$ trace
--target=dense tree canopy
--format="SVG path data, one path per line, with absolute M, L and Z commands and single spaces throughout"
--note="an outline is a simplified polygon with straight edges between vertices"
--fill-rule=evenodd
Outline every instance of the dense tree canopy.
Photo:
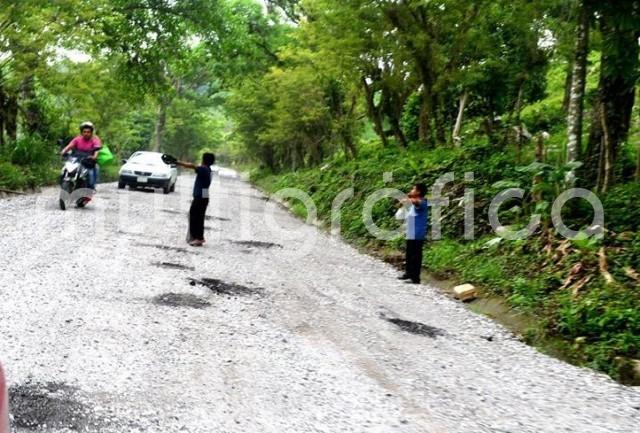
M 258 162 L 276 171 L 319 164 L 325 157 L 338 153 L 353 159 L 362 143 L 376 137 L 381 146 L 452 147 L 485 140 L 497 151 L 514 150 L 517 161 L 552 158 L 554 164 L 583 163 L 568 181 L 603 190 L 640 172 L 634 165 L 635 144 L 627 140 L 634 129 L 634 110 L 638 73 L 639 1 L 615 2 L 531 0 L 364 1 L 360 0 L 296 0 L 292 1 L 210 0 L 11 0 L 0 5 L 0 145 L 6 155 L 21 140 L 37 137 L 48 142 L 68 136 L 79 119 L 92 118 L 115 149 L 124 153 L 143 147 L 169 149 L 185 156 L 205 146 L 221 146 L 240 160 Z M 542 145 L 534 138 L 541 134 L 552 137 Z

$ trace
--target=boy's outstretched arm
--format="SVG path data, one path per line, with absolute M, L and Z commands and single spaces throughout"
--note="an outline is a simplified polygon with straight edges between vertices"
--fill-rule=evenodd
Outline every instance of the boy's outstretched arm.
M 198 166 L 192 163 L 181 161 L 176 161 L 176 165 L 180 166 L 184 168 L 191 169 L 196 169 L 197 167 Z

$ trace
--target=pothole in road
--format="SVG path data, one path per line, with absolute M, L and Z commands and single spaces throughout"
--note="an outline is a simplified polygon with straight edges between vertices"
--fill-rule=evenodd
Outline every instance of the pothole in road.
M 207 215 L 206 217 L 205 215 L 205 220 L 211 221 L 211 220 L 227 222 L 231 221 L 231 219 L 222 217 L 212 216 Z
M 135 232 L 123 230 L 116 230 L 116 233 L 128 236 L 139 237 L 146 237 L 145 233 L 139 232 Z
M 185 215 L 185 213 L 180 211 L 169 209 L 163 209 L 162 212 L 170 214 L 179 215 Z
M 269 242 L 257 241 L 232 241 L 234 244 L 246 247 L 253 248 L 270 249 L 274 248 L 278 248 L 282 249 L 283 247 L 282 245 L 274 243 Z
M 192 254 L 198 254 L 194 251 L 188 250 L 184 248 L 174 247 L 163 245 L 147 243 L 142 243 L 140 242 L 135 244 L 136 246 L 149 247 L 150 247 L 166 251 L 172 251 L 181 253 Z
M 446 335 L 445 331 L 441 329 L 417 322 L 408 321 L 396 318 L 386 318 L 387 321 L 398 326 L 401 330 L 417 335 L 426 336 L 431 338 L 435 338 Z
M 177 263 L 163 262 L 153 262 L 152 265 L 163 268 L 180 270 L 184 270 L 195 271 L 195 267 L 193 267 Z
M 249 296 L 260 295 L 264 292 L 264 288 L 251 288 L 233 283 L 228 283 L 218 279 L 205 278 L 203 279 L 190 279 L 190 285 L 201 285 L 206 287 L 217 294 L 235 296 Z
M 13 424 L 17 427 L 32 430 L 68 429 L 76 431 L 85 431 L 88 424 L 95 428 L 98 424 L 90 408 L 75 398 L 76 389 L 62 383 L 50 382 L 45 384 L 37 383 L 28 383 L 11 387 L 9 391 L 9 404 L 13 418 Z
M 229 222 L 227 221 L 231 221 L 231 219 L 222 217 L 206 215 L 204 220 L 212 221 L 210 220 Z M 162 212 L 170 214 L 186 216 L 188 216 L 188 212 L 184 212 L 171 209 L 163 209 Z
M 155 305 L 178 308 L 185 308 L 204 309 L 210 307 L 211 304 L 202 298 L 191 294 L 166 293 L 166 294 L 159 295 L 153 298 L 152 301 Z

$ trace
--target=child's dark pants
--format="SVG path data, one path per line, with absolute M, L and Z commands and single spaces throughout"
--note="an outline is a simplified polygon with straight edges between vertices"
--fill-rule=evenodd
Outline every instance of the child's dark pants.
M 423 250 L 424 240 L 406 240 L 406 267 L 405 271 L 407 276 L 415 283 L 419 283 L 422 264 Z
M 194 198 L 190 209 L 189 220 L 189 226 L 191 238 L 197 240 L 204 240 L 204 230 L 205 218 L 206 210 L 208 206 L 209 200 L 208 198 L 199 198 Z

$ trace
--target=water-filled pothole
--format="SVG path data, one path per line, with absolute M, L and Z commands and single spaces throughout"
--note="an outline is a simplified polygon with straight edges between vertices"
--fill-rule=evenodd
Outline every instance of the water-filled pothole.
M 264 288 L 251 288 L 233 283 L 228 283 L 218 279 L 206 278 L 201 279 L 190 279 L 190 285 L 201 285 L 206 287 L 213 291 L 216 294 L 236 296 L 245 296 L 260 295 L 264 292 Z
M 46 383 L 33 383 L 29 382 L 21 385 L 12 386 L 9 391 L 9 404 L 14 426 L 31 430 L 69 429 L 76 431 L 85 431 L 89 425 L 93 428 L 100 424 L 90 408 L 85 404 L 78 401 L 75 397 L 76 389 L 63 383 L 52 382 Z
M 167 293 L 156 296 L 151 301 L 156 305 L 177 308 L 185 308 L 204 309 L 210 307 L 210 303 L 204 299 L 193 294 L 171 293 Z
M 445 331 L 439 328 L 434 327 L 418 322 L 414 322 L 400 319 L 396 318 L 386 318 L 387 321 L 394 324 L 399 327 L 403 331 L 418 335 L 426 336 L 432 338 L 446 335 Z

